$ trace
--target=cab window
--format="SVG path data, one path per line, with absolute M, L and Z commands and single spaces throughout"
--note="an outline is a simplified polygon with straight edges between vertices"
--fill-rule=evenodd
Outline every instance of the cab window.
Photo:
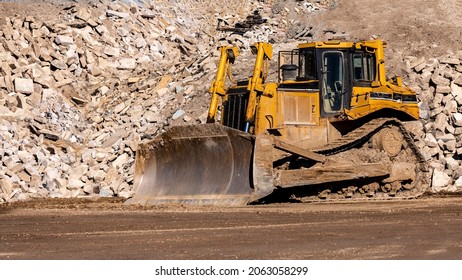
M 354 78 L 355 82 L 371 82 L 375 80 L 375 55 L 371 53 L 354 53 L 353 56 Z
M 313 48 L 307 48 L 305 49 L 300 49 L 299 56 L 299 67 L 298 80 L 317 80 L 316 67 L 315 49 Z

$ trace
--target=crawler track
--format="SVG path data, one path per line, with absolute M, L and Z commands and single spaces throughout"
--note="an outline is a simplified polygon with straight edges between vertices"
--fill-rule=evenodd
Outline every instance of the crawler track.
M 327 184 L 319 186 L 313 186 L 303 187 L 311 190 L 307 192 L 296 192 L 291 196 L 305 202 L 309 201 L 376 200 L 406 199 L 415 198 L 420 196 L 427 191 L 429 184 L 429 172 L 424 159 L 420 153 L 411 136 L 402 123 L 398 119 L 383 118 L 373 120 L 350 132 L 343 137 L 315 151 L 326 156 L 333 161 L 342 161 L 346 163 L 354 164 L 358 162 L 351 161 L 352 158 L 367 158 L 362 163 L 371 163 L 369 156 L 374 154 L 376 160 L 392 164 L 402 162 L 415 164 L 415 179 L 411 181 L 388 184 L 378 181 L 375 182 L 370 180 L 355 182 L 346 182 L 343 184 Z M 400 132 L 403 138 L 402 149 L 398 155 L 392 157 L 381 151 L 372 144 L 373 137 L 378 135 L 383 129 L 395 128 Z

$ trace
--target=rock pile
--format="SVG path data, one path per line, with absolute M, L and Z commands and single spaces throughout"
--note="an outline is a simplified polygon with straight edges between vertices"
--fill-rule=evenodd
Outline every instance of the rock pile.
M 434 171 L 432 179 L 432 190 L 436 192 L 445 191 L 462 191 L 462 72 L 462 51 L 439 59 L 429 59 L 409 57 L 406 63 L 410 83 L 418 93 L 421 122 L 418 128 L 414 129 L 422 154 Z
M 43 22 L 31 16 L 24 18 L 5 18 L 5 25 L 0 33 L 0 202 L 22 200 L 37 197 L 73 197 L 94 195 L 130 197 L 131 193 L 134 157 L 138 141 L 166 130 L 169 125 L 188 122 L 203 122 L 206 116 L 208 101 L 207 92 L 218 57 L 217 47 L 221 44 L 235 44 L 245 48 L 255 41 L 285 40 L 285 29 L 289 23 L 281 23 L 280 16 L 272 18 L 273 1 L 196 1 L 188 0 L 174 1 L 115 1 L 99 0 L 89 5 L 69 3 L 55 20 Z M 217 30 L 219 20 L 234 23 L 241 22 L 256 14 L 261 17 L 253 25 L 247 26 L 243 35 Z M 303 7 L 314 10 L 320 3 L 314 3 Z

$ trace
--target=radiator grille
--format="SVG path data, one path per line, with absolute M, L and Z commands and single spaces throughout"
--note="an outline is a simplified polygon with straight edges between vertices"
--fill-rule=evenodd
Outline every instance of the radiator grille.
M 229 127 L 241 130 L 245 130 L 245 116 L 247 108 L 248 101 L 249 95 L 245 87 L 244 89 L 243 87 L 242 92 L 234 92 L 232 93 L 228 92 L 228 99 L 223 104 L 223 109 L 222 124 Z

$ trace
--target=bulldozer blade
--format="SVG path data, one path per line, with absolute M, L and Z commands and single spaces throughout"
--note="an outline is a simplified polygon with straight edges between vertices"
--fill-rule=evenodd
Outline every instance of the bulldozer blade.
M 263 135 L 256 136 L 254 145 L 253 164 L 253 180 L 254 192 L 251 197 L 250 201 L 252 202 L 260 199 L 265 197 L 269 195 L 274 191 L 275 187 L 273 181 L 273 158 L 274 140 L 272 135 Z
M 134 180 L 134 196 L 125 203 L 132 204 L 156 204 L 179 203 L 231 205 L 244 205 L 248 203 L 253 192 L 251 170 L 253 146 L 253 141 L 249 134 L 217 124 L 202 124 L 194 125 L 173 127 L 166 132 L 149 141 L 139 145 L 136 156 Z

